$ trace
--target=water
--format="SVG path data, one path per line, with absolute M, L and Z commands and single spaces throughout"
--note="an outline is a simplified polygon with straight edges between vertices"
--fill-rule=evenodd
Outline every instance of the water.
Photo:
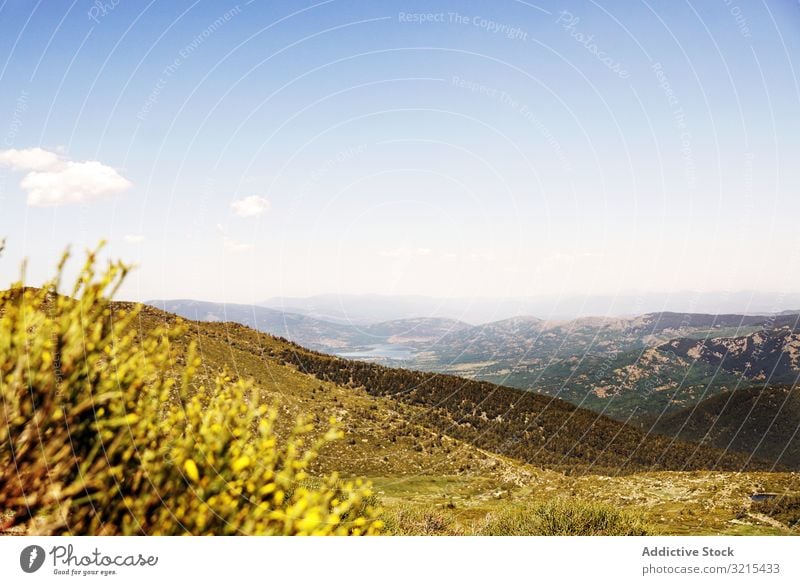
M 750 499 L 755 502 L 759 502 L 768 500 L 776 498 L 778 494 L 768 493 L 755 493 L 750 496 Z
M 380 344 L 373 345 L 357 351 L 336 352 L 341 357 L 352 359 L 373 361 L 378 360 L 387 360 L 408 361 L 412 359 L 414 354 L 413 349 L 407 346 L 395 344 Z

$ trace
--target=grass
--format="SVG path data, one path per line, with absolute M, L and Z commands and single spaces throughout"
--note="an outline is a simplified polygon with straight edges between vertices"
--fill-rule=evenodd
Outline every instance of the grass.
M 640 536 L 649 534 L 650 530 L 639 513 L 624 511 L 603 503 L 561 498 L 542 503 L 533 505 L 523 503 L 511 502 L 495 512 L 488 514 L 484 521 L 476 526 L 474 531 L 475 535 L 492 536 L 498 535 L 505 536 L 540 535 L 549 536 Z
M 412 513 L 417 510 L 444 518 L 442 532 L 449 534 L 489 533 L 490 529 L 480 529 L 480 525 L 491 526 L 491 519 L 506 518 L 516 509 L 524 515 L 555 502 L 573 505 L 580 510 L 595 504 L 600 509 L 621 510 L 651 534 L 680 535 L 766 535 L 797 534 L 786 527 L 779 527 L 765 521 L 748 497 L 768 485 L 770 490 L 796 494 L 800 492 L 800 479 L 797 474 L 777 473 L 681 472 L 653 472 L 614 477 L 598 475 L 570 477 L 553 471 L 524 467 L 516 469 L 521 482 L 502 482 L 502 472 L 484 476 L 476 474 L 465 476 L 402 476 L 370 478 L 383 504 L 387 526 L 395 526 L 406 518 L 412 527 L 421 525 Z M 530 534 L 544 534 L 542 527 L 536 524 L 529 526 Z M 398 531 L 403 535 L 412 529 L 404 528 Z M 495 525 L 497 533 L 504 533 Z

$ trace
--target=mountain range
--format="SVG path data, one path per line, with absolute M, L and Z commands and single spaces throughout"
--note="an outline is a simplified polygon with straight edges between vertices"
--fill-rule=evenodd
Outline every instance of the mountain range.
M 677 312 L 718 314 L 727 313 L 740 313 L 751 315 L 776 313 L 776 306 L 800 306 L 800 294 L 771 293 L 748 290 L 719 292 L 675 291 L 669 292 L 637 291 L 608 294 L 590 294 L 519 296 L 500 298 L 450 296 L 446 298 L 416 295 L 378 294 L 326 294 L 303 297 L 273 297 L 253 304 L 283 311 L 311 316 L 329 321 L 358 324 L 365 324 L 424 316 L 453 319 L 475 324 L 481 324 L 528 315 L 537 315 L 547 320 L 570 320 L 580 317 L 599 315 L 627 315 L 664 312 L 669 309 Z
M 321 392 L 328 393 L 331 385 L 345 392 L 354 392 L 385 401 L 384 406 L 412 408 L 414 422 L 441 436 L 445 436 L 515 460 L 565 471 L 588 472 L 632 473 L 650 470 L 730 469 L 786 469 L 797 463 L 757 457 L 752 452 L 701 444 L 674 436 L 674 423 L 662 422 L 664 433 L 656 433 L 597 414 L 560 399 L 541 394 L 445 374 L 389 367 L 370 362 L 351 360 L 310 350 L 290 341 L 261 333 L 241 323 L 213 321 L 191 322 L 189 332 L 205 361 L 218 366 L 235 367 L 238 376 L 251 376 L 268 386 L 274 385 L 270 380 L 300 375 L 304 380 L 315 379 Z M 140 317 L 143 327 L 154 327 L 163 322 L 174 322 L 176 315 L 145 306 Z M 396 333 L 386 324 L 382 324 L 384 334 Z M 129 312 L 132 307 L 122 303 L 117 306 Z M 312 389 L 311 396 L 323 397 Z
M 800 376 L 800 315 L 791 311 L 773 315 L 706 314 L 661 312 L 626 318 L 585 317 L 566 321 L 548 321 L 533 317 L 515 317 L 476 326 L 448 318 L 408 318 L 375 323 L 349 324 L 257 306 L 181 301 L 153 301 L 149 304 L 194 320 L 237 322 L 321 352 L 419 370 L 451 374 L 550 395 L 619 420 L 645 424 L 654 417 L 675 412 L 723 392 L 757 384 L 792 383 Z
M 697 401 L 692 407 L 661 416 L 624 423 L 551 396 L 445 374 L 392 367 L 369 361 L 351 360 L 318 352 L 229 320 L 231 312 L 217 314 L 207 305 L 183 302 L 183 312 L 195 311 L 209 321 L 190 321 L 186 336 L 176 341 L 177 360 L 192 340 L 206 364 L 198 383 L 221 367 L 253 380 L 271 394 L 285 413 L 310 413 L 316 422 L 335 416 L 343 422 L 347 439 L 331 446 L 320 459 L 318 468 L 369 477 L 388 510 L 403 524 L 413 523 L 413 534 L 473 534 L 477 525 L 513 504 L 515 509 L 556 496 L 583 499 L 641 513 L 656 532 L 675 534 L 789 534 L 797 505 L 752 509 L 751 495 L 765 491 L 791 495 L 800 492 L 799 476 L 781 470 L 800 470 L 797 396 L 787 387 L 741 389 Z M 673 330 L 686 331 L 683 317 L 641 317 L 630 328 L 618 323 L 582 321 L 580 326 L 630 331 L 621 343 Z M 374 324 L 371 334 L 408 339 L 408 329 L 430 329 L 431 335 L 476 333 L 462 323 L 422 321 Z M 716 319 L 705 316 L 692 321 L 697 328 L 768 327 L 764 320 Z M 176 315 L 144 306 L 139 327 L 146 328 L 174 322 Z M 524 334 L 543 324 L 536 319 L 521 319 L 494 327 Z M 318 323 L 285 317 L 277 325 L 300 323 L 318 328 Z M 549 324 L 545 331 L 567 326 Z

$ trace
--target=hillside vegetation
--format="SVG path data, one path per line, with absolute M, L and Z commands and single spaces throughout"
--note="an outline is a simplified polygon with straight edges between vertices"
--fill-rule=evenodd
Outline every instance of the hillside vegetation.
M 769 386 L 744 388 L 719 394 L 701 402 L 696 406 L 670 415 L 658 421 L 654 427 L 657 432 L 682 439 L 749 454 L 779 466 L 800 470 L 800 389 L 790 386 Z
M 341 385 L 305 374 L 292 361 L 311 354 L 298 346 L 233 323 L 189 323 L 185 341 L 176 340 L 174 346 L 194 340 L 210 375 L 219 367 L 227 366 L 235 377 L 252 378 L 278 405 L 285 421 L 302 412 L 316 421 L 325 421 L 332 415 L 340 419 L 345 439 L 324 446 L 314 470 L 319 473 L 337 469 L 346 477 L 363 476 L 372 482 L 383 506 L 387 532 L 407 534 L 487 534 L 495 520 L 512 516 L 519 507 L 530 511 L 559 498 L 568 500 L 576 509 L 597 504 L 607 510 L 623 510 L 624 523 L 617 525 L 624 534 L 632 526 L 645 527 L 649 532 L 671 534 L 778 534 L 791 532 L 748 514 L 751 493 L 764 490 L 800 495 L 800 475 L 787 473 L 696 471 L 643 471 L 621 474 L 610 468 L 605 476 L 595 467 L 574 475 L 517 460 L 477 446 L 428 426 L 429 409 L 394 397 L 372 394 L 354 383 Z M 143 330 L 176 320 L 176 316 L 143 306 L 138 325 Z M 344 366 L 352 362 L 321 355 Z M 525 526 L 530 530 L 538 522 L 533 520 Z
M 305 350 L 297 346 L 289 346 L 276 353 L 282 360 L 321 379 L 344 385 L 359 387 L 376 396 L 388 396 L 402 402 L 423 408 L 425 423 L 432 428 L 485 449 L 530 463 L 576 472 L 607 471 L 614 474 L 649 469 L 728 469 L 733 470 L 766 468 L 764 462 L 747 459 L 738 454 L 726 453 L 646 433 L 561 400 L 501 386 L 445 375 L 390 368 L 371 363 L 350 361 Z
M 156 306 L 192 319 L 204 321 L 234 321 L 318 351 L 367 360 L 384 365 L 448 374 L 552 396 L 623 422 L 642 423 L 658 415 L 680 411 L 720 392 L 757 383 L 789 383 L 800 377 L 800 336 L 796 311 L 770 316 L 660 312 L 625 318 L 588 317 L 556 322 L 529 317 L 516 317 L 475 326 L 454 320 L 432 318 L 404 319 L 368 324 L 323 319 L 255 306 L 176 300 L 151 302 Z
M 790 533 L 792 529 L 781 520 L 750 512 L 749 494 L 764 489 L 794 497 L 800 490 L 797 474 L 736 471 L 748 457 L 656 437 L 549 398 L 453 377 L 403 371 L 321 355 L 237 324 L 185 322 L 173 314 L 130 303 L 102 301 L 101 340 L 89 353 L 93 380 L 114 380 L 114 367 L 127 363 L 125 380 L 138 380 L 134 372 L 162 364 L 156 388 L 171 387 L 175 393 L 159 413 L 128 419 L 140 406 L 124 399 L 116 409 L 70 412 L 86 431 L 84 448 L 91 454 L 103 423 L 123 419 L 115 435 L 120 455 L 87 484 L 74 482 L 76 462 L 63 447 L 70 441 L 58 419 L 67 411 L 47 405 L 44 415 L 52 422 L 46 457 L 62 462 L 72 495 L 43 488 L 36 500 L 12 500 L 8 486 L 29 476 L 4 476 L 2 507 L 7 532 L 244 533 L 301 533 L 322 519 L 316 531 L 405 534 L 619 534 Z M 36 385 L 42 405 L 52 398 L 62 354 L 26 353 L 18 343 L 5 364 L 33 358 L 44 382 Z M 9 305 L 26 312 L 26 318 L 54 319 L 52 294 L 37 305 L 16 291 L 3 297 L 2 319 L 10 319 Z M 77 350 L 89 322 L 69 311 L 56 321 L 66 328 L 62 341 Z M 287 477 L 282 498 L 259 473 L 280 473 L 295 456 L 304 460 L 305 469 Z M 24 452 L 15 441 L 36 433 L 13 428 L 3 439 L 3 465 Z M 26 467 L 38 472 L 36 485 L 44 486 L 43 460 L 28 448 Z M 82 508 L 101 501 L 113 513 L 111 522 Z M 734 472 L 705 469 L 685 472 L 686 463 L 700 467 L 702 461 L 719 462 Z M 88 299 L 79 291 L 63 306 L 86 310 Z M 181 510 L 184 520 L 170 523 L 158 510 Z M 162 354 L 146 344 L 168 338 L 168 352 Z M 325 441 L 331 419 L 344 438 Z M 273 515 L 289 512 L 297 523 L 276 523 Z M 120 489 L 107 482 L 121 472 L 126 479 Z M 266 505 L 267 517 L 247 512 L 254 505 Z M 163 505 L 149 498 L 156 492 L 167 496 Z M 223 521 L 199 512 L 221 510 Z M 153 474 L 157 491 L 141 480 Z M 128 448 L 135 444 L 149 446 L 138 454 Z M 81 513 L 79 523 L 59 520 Z M 298 512 L 298 504 L 310 514 L 309 522 Z M 22 377 L 14 392 L 24 397 Z M 232 435 L 219 431 L 230 422 Z M 674 446 L 683 458 L 669 456 Z M 151 519 L 143 526 L 130 519 Z M 125 346 L 133 362 L 123 360 Z M 346 506 L 332 516 L 331 507 Z
M 275 429 L 278 411 L 263 402 L 260 390 L 248 380 L 233 380 L 222 369 L 212 372 L 213 383 L 198 385 L 194 371 L 202 365 L 191 342 L 176 357 L 171 342 L 187 338 L 181 324 L 137 330 L 138 310 L 110 306 L 110 298 L 128 271 L 122 264 L 112 264 L 102 275 L 96 275 L 91 253 L 69 296 L 57 294 L 58 278 L 38 291 L 18 285 L 0 295 L 0 387 L 4 424 L 0 428 L 0 529 L 24 528 L 28 533 L 88 535 L 143 534 L 374 534 L 383 527 L 369 487 L 360 480 L 341 483 L 335 474 L 308 476 L 311 465 L 323 445 L 340 437 L 335 426 L 313 441 L 308 441 L 313 427 L 299 416 L 287 435 L 279 437 Z

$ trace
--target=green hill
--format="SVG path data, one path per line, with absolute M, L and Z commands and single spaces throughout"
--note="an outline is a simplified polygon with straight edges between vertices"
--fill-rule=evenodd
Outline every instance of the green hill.
M 367 477 L 375 484 L 393 531 L 418 534 L 467 534 L 498 530 L 501 519 L 521 513 L 536 515 L 536 507 L 560 498 L 609 506 L 642 517 L 654 532 L 672 534 L 773 534 L 790 532 L 748 515 L 751 493 L 761 490 L 800 494 L 800 479 L 796 474 L 738 471 L 748 457 L 733 453 L 721 458 L 719 450 L 652 435 L 548 397 L 454 377 L 401 370 L 326 356 L 234 323 L 190 323 L 190 334 L 181 344 L 197 341 L 209 378 L 223 365 L 241 377 L 250 377 L 289 414 L 307 412 L 320 422 L 333 415 L 342 421 L 347 438 L 326 448 L 320 460 L 321 471 L 338 470 L 345 475 Z M 152 327 L 178 317 L 143 306 L 140 327 Z M 720 462 L 716 470 L 702 469 L 703 462 Z M 765 465 L 751 460 L 754 470 Z
M 654 430 L 665 435 L 737 452 L 770 462 L 777 467 L 800 469 L 800 390 L 791 386 L 751 387 L 722 393 L 701 402 L 694 407 L 674 413 L 658 421 L 654 426 Z
M 194 341 L 203 363 L 193 383 L 210 387 L 222 367 L 234 378 L 250 379 L 280 411 L 278 434 L 288 435 L 294 415 L 306 414 L 320 430 L 331 416 L 340 421 L 346 437 L 325 447 L 312 469 L 314 473 L 340 472 L 343 477 L 370 479 L 383 506 L 388 531 L 403 534 L 512 534 L 549 533 L 544 519 L 557 515 L 566 520 L 564 531 L 624 534 L 789 533 L 791 529 L 748 516 L 749 494 L 764 489 L 791 494 L 800 493 L 800 481 L 795 474 L 758 472 L 765 464 L 752 459 L 747 472 L 739 473 L 747 457 L 653 435 L 549 397 L 450 376 L 400 370 L 320 354 L 238 324 L 188 322 L 186 332 L 171 342 L 176 367 L 185 362 L 189 345 Z M 181 318 L 145 305 L 132 325 L 140 332 L 175 323 Z M 135 308 L 131 303 L 114 303 L 112 315 Z
M 247 363 L 246 374 L 267 377 L 277 365 L 286 365 L 325 382 L 361 390 L 371 396 L 391 399 L 392 403 L 418 407 L 414 421 L 442 435 L 446 435 L 489 451 L 529 463 L 572 472 L 606 471 L 614 474 L 657 469 L 711 469 L 741 470 L 747 465 L 752 469 L 765 468 L 764 463 L 739 456 L 647 434 L 636 428 L 580 408 L 561 400 L 515 389 L 452 376 L 385 367 L 378 364 L 348 360 L 308 350 L 285 340 L 272 337 L 236 323 L 195 323 L 192 328 L 199 334 L 201 348 L 213 344 L 214 353 L 209 360 L 209 349 L 204 349 L 204 358 L 213 363 L 223 363 L 235 355 L 233 363 L 240 372 Z M 155 309 L 147 308 L 146 314 L 160 315 Z

